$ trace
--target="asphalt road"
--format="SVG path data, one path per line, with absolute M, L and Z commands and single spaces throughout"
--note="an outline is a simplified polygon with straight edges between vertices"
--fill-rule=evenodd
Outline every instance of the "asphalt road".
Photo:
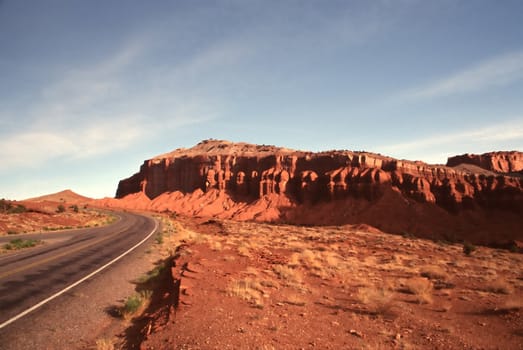
M 92 273 L 133 247 L 155 230 L 156 222 L 151 217 L 125 212 L 118 212 L 120 219 L 113 224 L 103 227 L 42 234 L 19 235 L 15 238 L 34 239 L 40 239 L 49 242 L 41 246 L 0 256 L 0 325 L 57 293 Z

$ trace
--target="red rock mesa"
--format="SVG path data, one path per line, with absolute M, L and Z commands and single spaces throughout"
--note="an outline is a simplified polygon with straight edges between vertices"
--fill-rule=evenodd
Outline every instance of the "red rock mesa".
M 315 153 L 270 146 L 206 139 L 191 149 L 179 149 L 145 161 L 138 173 L 120 182 L 115 196 L 123 201 L 106 200 L 105 204 L 155 210 L 168 210 L 190 215 L 211 216 L 244 220 L 257 220 L 304 224 L 329 224 L 366 223 L 390 232 L 409 233 L 427 237 L 451 240 L 467 239 L 482 243 L 502 242 L 522 238 L 523 188 L 523 152 L 497 152 L 480 155 L 464 155 L 449 158 L 447 166 L 400 160 L 368 152 L 334 151 Z

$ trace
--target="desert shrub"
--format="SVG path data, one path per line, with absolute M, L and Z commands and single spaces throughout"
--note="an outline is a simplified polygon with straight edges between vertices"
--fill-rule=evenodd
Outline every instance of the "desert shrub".
M 143 275 L 137 279 L 137 282 L 142 284 L 149 283 L 156 279 L 164 272 L 166 268 L 166 265 L 167 264 L 163 263 L 158 265 L 155 268 Z
M 164 240 L 164 236 L 162 232 L 160 232 L 156 235 L 155 239 L 156 243 L 160 245 L 163 244 Z
M 4 199 L 0 199 L 0 212 L 11 214 L 23 213 L 28 211 L 27 209 L 24 205 L 20 204 L 14 205 L 10 202 Z
M 2 198 L 1 200 L 0 198 L 0 211 L 5 212 L 12 206 L 12 204 L 6 200 Z
M 12 207 L 8 212 L 12 214 L 21 213 L 27 212 L 27 208 L 24 206 L 20 204 L 17 205 Z
M 520 249 L 518 246 L 515 241 L 511 241 L 513 242 L 510 242 L 508 246 L 508 250 L 513 253 L 517 253 L 521 250 Z
M 28 239 L 27 240 L 21 239 L 16 239 L 12 240 L 8 243 L 4 244 L 4 249 L 9 250 L 15 250 L 32 247 L 36 246 L 36 245 L 41 243 L 41 241 L 40 240 Z
M 61 213 L 65 212 L 66 209 L 65 209 L 64 205 L 61 204 L 57 206 L 57 210 L 55 210 L 59 213 Z
M 152 294 L 151 291 L 146 290 L 139 293 L 136 293 L 131 296 L 127 298 L 123 306 L 120 310 L 120 314 L 125 318 L 130 318 L 137 314 L 141 309 L 145 307 L 146 303 L 148 303 Z
M 79 207 L 77 205 L 73 205 L 69 207 L 76 213 L 80 212 L 79 211 Z
M 477 249 L 475 245 L 467 241 L 466 240 L 463 244 L 463 253 L 468 256 Z
M 401 234 L 402 237 L 408 239 L 416 239 L 416 236 L 413 234 L 409 232 L 403 231 Z
M 126 313 L 130 314 L 135 313 L 142 304 L 142 300 L 140 296 L 141 295 L 133 295 L 126 300 L 123 311 Z
M 452 245 L 453 243 L 454 242 L 444 239 L 440 239 L 442 240 L 437 240 L 436 242 L 438 245 L 443 247 L 444 246 Z

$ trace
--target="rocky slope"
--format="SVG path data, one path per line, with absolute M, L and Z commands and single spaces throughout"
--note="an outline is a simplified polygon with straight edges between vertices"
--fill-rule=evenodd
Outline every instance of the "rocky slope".
M 120 182 L 115 196 L 121 200 L 106 199 L 102 204 L 113 206 L 127 206 L 141 209 L 168 210 L 186 214 L 227 218 L 309 224 L 333 224 L 364 223 L 373 225 L 390 232 L 405 232 L 423 236 L 453 240 L 466 238 L 483 244 L 523 238 L 521 216 L 523 212 L 523 178 L 500 173 L 521 171 L 522 152 L 499 152 L 478 156 L 467 155 L 449 158 L 448 167 L 395 159 L 377 154 L 363 152 L 335 151 L 316 153 L 216 140 L 206 140 L 190 149 L 181 149 L 146 160 L 138 173 Z M 481 171 L 474 171 L 478 166 L 486 168 Z

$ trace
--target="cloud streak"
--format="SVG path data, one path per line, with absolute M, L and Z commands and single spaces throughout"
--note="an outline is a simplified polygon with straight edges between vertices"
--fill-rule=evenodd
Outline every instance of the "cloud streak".
M 498 148 L 500 147 L 504 148 L 507 143 L 514 143 L 518 142 L 523 147 L 523 116 L 508 122 L 487 126 L 482 128 L 460 132 L 439 134 L 424 138 L 412 141 L 390 145 L 379 146 L 379 152 L 390 155 L 404 157 L 410 159 L 421 159 L 428 162 L 440 162 L 448 156 L 466 152 L 485 152 L 497 150 L 508 150 Z
M 427 85 L 411 89 L 399 94 L 399 100 L 409 100 L 430 99 L 449 96 L 456 94 L 461 94 L 479 91 L 494 87 L 504 86 L 519 80 L 523 79 L 523 51 L 518 51 L 507 54 L 494 57 L 469 68 L 433 82 Z
M 118 125 L 110 122 L 103 125 L 97 125 L 86 128 L 80 128 L 64 132 L 59 130 L 33 130 L 21 132 L 2 139 L 0 143 L 0 157 L 3 161 L 0 166 L 0 171 L 6 171 L 21 167 L 36 168 L 49 161 L 60 158 L 73 159 L 85 158 L 108 153 L 126 148 L 131 143 L 139 138 L 143 134 L 140 129 L 134 126 Z
M 14 111 L 0 110 L 0 120 L 11 120 L 14 115 L 25 121 L 18 129 L 9 131 L 0 138 L 0 171 L 6 171 L 15 168 L 35 168 L 55 159 L 72 160 L 90 158 L 123 150 L 135 144 L 146 142 L 164 132 L 188 125 L 207 121 L 216 117 L 217 112 L 211 110 L 209 104 L 202 103 L 204 96 L 198 97 L 191 96 L 189 91 L 183 91 L 184 87 L 173 84 L 173 74 L 159 74 L 157 69 L 143 69 L 142 87 L 135 82 L 130 83 L 127 76 L 149 48 L 140 41 L 132 41 L 100 62 L 66 71 L 46 86 L 42 87 L 39 98 L 31 101 L 27 108 Z M 226 55 L 231 50 L 216 48 L 195 59 L 195 63 L 173 68 L 178 76 L 182 74 L 196 75 L 214 63 L 218 66 L 234 58 Z

